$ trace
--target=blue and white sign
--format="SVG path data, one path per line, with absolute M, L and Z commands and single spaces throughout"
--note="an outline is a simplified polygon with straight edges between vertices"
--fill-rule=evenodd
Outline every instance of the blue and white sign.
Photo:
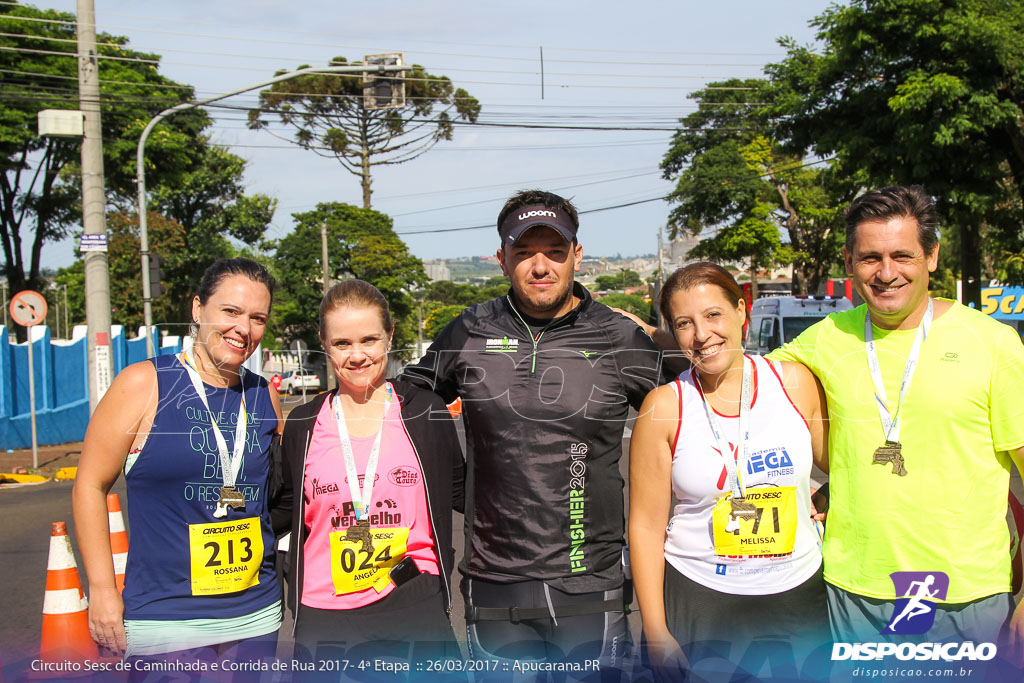
M 96 251 L 105 252 L 108 250 L 107 245 L 107 234 L 82 234 L 80 241 L 80 251 L 85 252 Z

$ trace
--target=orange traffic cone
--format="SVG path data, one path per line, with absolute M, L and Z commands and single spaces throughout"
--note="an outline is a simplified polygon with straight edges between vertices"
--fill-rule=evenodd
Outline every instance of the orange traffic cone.
M 54 522 L 52 526 L 47 572 L 46 590 L 44 599 L 42 629 L 40 648 L 40 661 L 58 664 L 98 659 L 98 647 L 89 634 L 88 619 L 88 601 L 83 592 L 65 522 Z
M 462 413 L 462 404 L 461 397 L 457 397 L 453 402 L 447 405 L 448 410 L 452 418 L 456 419 L 460 417 Z
M 119 592 L 123 592 L 125 572 L 128 550 L 128 537 L 126 532 L 119 499 L 117 494 L 108 494 L 106 500 L 108 515 L 110 541 L 116 586 Z

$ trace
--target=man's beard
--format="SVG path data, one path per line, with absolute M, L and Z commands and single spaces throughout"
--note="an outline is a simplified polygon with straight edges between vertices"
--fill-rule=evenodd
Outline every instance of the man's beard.
M 533 313 L 550 314 L 553 316 L 572 298 L 573 283 L 569 282 L 562 292 L 554 299 L 547 303 L 523 296 L 513 285 L 512 290 L 514 298 L 519 305 L 526 304 L 531 308 Z

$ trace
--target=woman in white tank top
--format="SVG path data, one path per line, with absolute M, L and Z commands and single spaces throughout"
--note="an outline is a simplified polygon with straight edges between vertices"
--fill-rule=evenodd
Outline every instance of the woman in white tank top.
M 812 647 L 828 638 L 827 606 L 821 568 L 820 536 L 811 505 L 809 483 L 812 463 L 827 472 L 827 414 L 823 392 L 813 374 L 801 365 L 744 356 L 741 348 L 746 309 L 739 286 L 728 272 L 714 264 L 698 262 L 673 273 L 662 289 L 660 307 L 679 345 L 694 365 L 674 382 L 649 393 L 633 430 L 630 453 L 629 538 L 633 573 L 649 658 L 656 672 L 672 678 L 690 667 L 700 671 L 700 660 L 732 662 L 738 674 L 742 662 L 764 663 L 765 656 L 751 656 L 752 641 L 773 643 L 771 666 L 784 661 L 794 675 Z

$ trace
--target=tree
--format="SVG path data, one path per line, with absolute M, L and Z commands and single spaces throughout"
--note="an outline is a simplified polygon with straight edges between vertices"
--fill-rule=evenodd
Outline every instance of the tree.
M 3 245 L 4 272 L 12 289 L 41 288 L 42 249 L 45 243 L 66 237 L 81 218 L 79 139 L 46 137 L 37 136 L 37 114 L 42 109 L 77 108 L 77 68 L 74 15 L 8 3 L 0 8 L 0 51 L 0 67 L 4 72 L 4 86 L 0 101 L 0 162 L 4 172 L 0 179 L 0 235 Z M 160 76 L 156 70 L 157 56 L 126 49 L 127 39 L 100 33 L 98 43 L 107 199 L 129 203 L 134 195 L 135 144 L 144 125 L 155 112 L 192 97 L 192 89 Z M 152 186 L 174 180 L 176 173 L 194 161 L 196 133 L 209 123 L 206 114 L 198 111 L 175 118 L 173 123 L 159 127 L 148 150 L 147 163 L 152 165 Z M 29 256 L 27 262 L 22 251 L 27 247 Z
M 426 339 L 434 339 L 439 332 L 449 323 L 461 314 L 465 307 L 460 305 L 444 305 L 433 309 L 424 320 L 424 327 L 423 334 Z
M 502 276 L 503 284 L 487 286 L 478 286 L 471 284 L 458 284 L 448 281 L 434 281 L 428 284 L 423 293 L 423 300 L 427 302 L 435 302 L 439 305 L 458 305 L 465 307 L 505 295 L 509 289 L 507 279 Z
M 363 208 L 371 208 L 372 169 L 376 166 L 402 163 L 417 158 L 442 140 L 451 140 L 454 128 L 453 117 L 475 123 L 481 107 L 478 101 L 461 88 L 455 89 L 448 77 L 431 75 L 418 65 L 413 65 L 405 74 L 406 102 L 400 109 L 368 110 L 363 105 L 361 75 L 319 74 L 303 76 L 278 83 L 260 93 L 260 108 L 249 112 L 249 127 L 256 129 L 264 128 L 274 119 L 295 128 L 295 143 L 322 156 L 336 158 L 345 169 L 361 179 Z M 347 64 L 345 57 L 336 57 L 331 62 L 331 66 Z
M 66 287 L 68 308 L 69 309 L 68 320 L 71 326 L 86 323 L 85 304 L 84 271 L 84 261 L 80 259 L 69 266 L 58 269 L 54 279 L 54 285 L 59 288 L 63 299 L 64 288 Z
M 624 290 L 629 287 L 636 287 L 644 284 L 638 273 L 629 269 L 623 269 L 620 273 L 613 275 L 606 275 L 598 276 L 595 280 L 596 286 L 599 291 L 620 290 Z
M 781 263 L 793 263 L 793 289 L 800 292 L 815 291 L 840 257 L 842 216 L 836 208 L 839 197 L 852 193 L 854 185 L 840 181 L 830 170 L 810 167 L 798 153 L 786 153 L 772 136 L 771 121 L 765 106 L 770 92 L 779 88 L 762 79 L 733 80 L 712 84 L 690 96 L 698 101 L 698 110 L 684 118 L 661 165 L 666 178 L 677 181 L 669 200 L 676 204 L 670 213 L 669 236 L 674 239 L 683 229 L 697 235 L 713 230 L 689 255 L 716 261 L 748 260 L 753 272 Z M 784 230 L 787 242 L 781 241 L 780 230 Z
M 201 155 L 195 164 L 179 173 L 175 183 L 159 185 L 152 192 L 151 209 L 176 223 L 180 230 L 180 251 L 165 255 L 166 282 L 172 283 L 175 290 L 182 293 L 173 310 L 167 310 L 168 318 L 153 318 L 162 322 L 189 322 L 191 313 L 191 297 L 186 294 L 195 291 L 205 269 L 218 258 L 234 256 L 236 250 L 228 240 L 229 236 L 256 250 L 270 246 L 263 243 L 264 234 L 274 216 L 276 200 L 262 194 L 248 195 L 244 194 L 243 177 L 246 164 L 244 159 L 210 143 L 206 136 L 200 136 L 197 143 Z
M 124 325 L 127 330 L 136 330 L 144 325 L 142 299 L 140 295 L 141 270 L 139 221 L 137 215 L 114 212 L 107 215 L 111 312 L 111 322 Z M 177 277 L 165 277 L 162 282 L 167 291 L 161 296 L 153 298 L 153 322 L 174 335 L 187 335 L 188 324 L 191 320 L 191 299 L 199 285 L 199 280 L 188 281 Z M 150 212 L 147 220 L 149 245 L 152 252 L 164 257 L 164 270 L 169 274 L 187 270 L 194 257 L 185 247 L 185 231 L 180 224 L 155 212 Z
M 838 154 L 841 169 L 861 171 L 871 185 L 921 184 L 937 197 L 944 224 L 959 232 L 960 262 L 965 301 L 979 302 L 984 229 L 1003 236 L 1003 242 L 1020 243 L 1021 208 L 1024 203 L 1024 87 L 1024 8 L 1020 1 L 990 2 L 983 0 L 854 0 L 847 6 L 833 6 L 811 21 L 821 45 L 819 51 L 784 40 L 788 58 L 768 70 L 789 94 L 775 101 L 779 135 L 794 149 L 811 149 L 819 155 Z
M 642 297 L 637 295 L 629 295 L 621 293 L 612 293 L 601 297 L 600 302 L 608 306 L 623 309 L 636 315 L 647 322 L 653 322 L 652 315 L 652 305 Z
M 321 203 L 312 211 L 294 214 L 295 229 L 276 244 L 275 273 L 281 286 L 274 302 L 274 311 L 270 323 L 275 336 L 292 340 L 302 339 L 313 348 L 318 347 L 318 312 L 323 293 L 321 274 L 321 225 L 326 223 L 329 248 L 328 264 L 331 280 L 357 278 L 369 282 L 378 288 L 388 301 L 396 327 L 393 348 L 400 351 L 412 345 L 416 339 L 416 316 L 410 291 L 426 284 L 427 278 L 421 261 L 409 253 L 407 247 L 393 231 L 391 218 L 382 213 L 341 203 Z

